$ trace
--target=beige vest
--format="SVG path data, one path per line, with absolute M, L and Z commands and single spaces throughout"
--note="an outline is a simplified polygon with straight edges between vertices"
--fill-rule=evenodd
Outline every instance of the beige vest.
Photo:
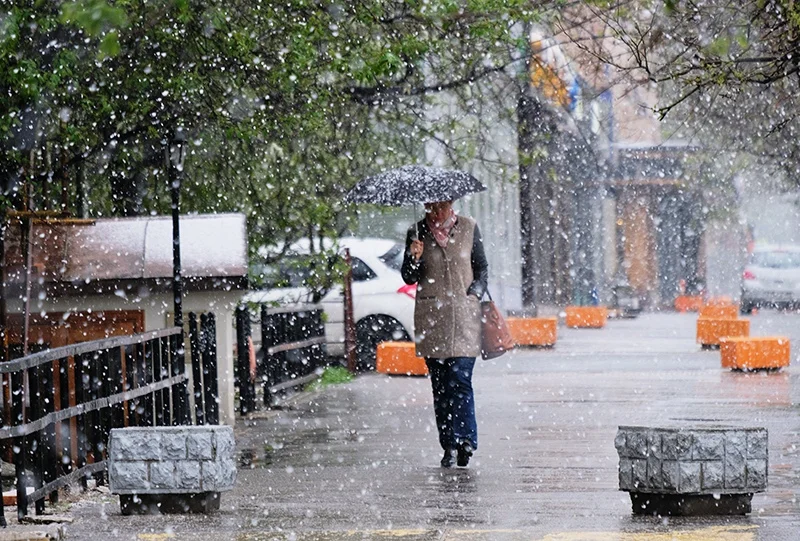
M 450 240 L 446 248 L 440 247 L 427 229 L 421 231 L 420 239 L 424 244 L 421 272 L 416 295 L 415 314 L 415 331 L 416 351 L 418 356 L 439 359 L 454 357 L 477 357 L 480 353 L 480 301 L 473 296 L 468 296 L 467 291 L 473 280 L 471 257 L 475 227 L 475 220 L 459 215 L 457 224 L 452 228 Z

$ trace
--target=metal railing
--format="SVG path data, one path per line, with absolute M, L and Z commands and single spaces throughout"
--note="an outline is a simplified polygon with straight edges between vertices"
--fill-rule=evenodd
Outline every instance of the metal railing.
M 99 484 L 105 483 L 106 451 L 110 429 L 119 427 L 181 425 L 191 424 L 182 328 L 175 327 L 135 335 L 111 338 L 50 349 L 0 364 L 0 375 L 3 385 L 3 418 L 11 423 L 0 427 L 0 442 L 7 456 L 11 455 L 15 468 L 18 519 L 27 515 L 29 502 L 34 502 L 36 514 L 43 513 L 46 497 L 56 503 L 60 488 L 79 481 L 85 489 L 89 477 L 94 477 Z M 196 332 L 198 347 L 192 349 L 193 370 L 207 371 L 208 393 L 201 404 L 204 409 L 201 417 L 207 421 L 218 418 L 216 390 L 216 342 L 208 336 L 214 329 L 212 316 L 200 332 Z M 6 523 L 0 506 L 0 522 Z M 198 346 L 201 335 L 205 341 L 203 347 Z
M 239 413 L 244 415 L 257 409 L 257 387 L 261 388 L 264 408 L 273 406 L 274 395 L 304 384 L 316 378 L 320 369 L 327 363 L 327 350 L 322 308 L 316 305 L 271 308 L 261 304 L 259 321 L 261 336 L 260 351 L 254 351 L 250 313 L 247 307 L 241 306 L 237 309 L 237 369 L 236 378 L 239 391 Z
M 193 391 L 196 423 L 200 425 L 207 424 L 212 425 L 219 424 L 219 398 L 217 369 L 216 320 L 214 313 L 203 314 L 198 318 L 195 313 L 189 313 L 189 324 L 190 351 L 192 367 Z

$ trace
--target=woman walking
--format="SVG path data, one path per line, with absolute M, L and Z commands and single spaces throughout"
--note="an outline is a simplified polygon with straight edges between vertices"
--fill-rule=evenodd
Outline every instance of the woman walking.
M 440 445 L 445 450 L 440 466 L 448 468 L 456 464 L 463 467 L 467 465 L 478 444 L 472 381 L 472 374 L 476 357 L 480 354 L 481 332 L 481 316 L 480 301 L 486 289 L 488 280 L 488 266 L 480 233 L 475 220 L 455 214 L 451 201 L 425 203 L 426 217 L 409 228 L 401 273 L 406 284 L 418 283 L 415 307 L 415 338 L 417 355 L 425 358 L 431 378 L 435 415 Z

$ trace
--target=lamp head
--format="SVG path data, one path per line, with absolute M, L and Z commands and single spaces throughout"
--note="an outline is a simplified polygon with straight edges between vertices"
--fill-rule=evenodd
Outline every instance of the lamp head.
M 175 131 L 173 135 L 170 147 L 170 161 L 173 166 L 181 172 L 183 169 L 186 152 L 186 134 L 183 128 L 179 127 Z

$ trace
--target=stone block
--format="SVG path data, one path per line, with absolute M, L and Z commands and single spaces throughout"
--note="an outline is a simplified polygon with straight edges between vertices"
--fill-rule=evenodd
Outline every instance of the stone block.
M 711 460 L 715 461 L 724 459 L 724 437 L 722 433 L 706 432 L 701 432 L 694 435 L 693 456 L 693 460 Z
M 212 433 L 207 431 L 200 432 L 192 431 L 186 436 L 186 447 L 188 460 L 210 460 L 214 459 L 215 451 L 213 445 Z
M 626 433 L 618 430 L 616 435 L 614 444 L 619 456 L 622 457 L 629 457 L 629 453 L 628 453 Z
M 634 459 L 632 462 L 632 479 L 634 488 L 642 488 L 647 487 L 647 459 Z
M 624 458 L 620 458 L 619 465 L 619 485 L 621 490 L 630 490 L 634 488 L 633 480 L 632 465 L 631 460 Z
M 177 485 L 176 474 L 176 463 L 172 461 L 158 461 L 149 463 L 150 473 L 150 479 L 151 487 L 157 489 L 172 488 Z
M 747 447 L 746 443 L 747 439 L 747 432 L 725 432 L 725 455 L 726 459 L 737 460 L 744 460 L 746 456 Z
M 712 491 L 724 489 L 724 463 L 721 461 L 706 461 L 701 464 L 701 472 L 702 476 L 701 487 L 702 491 Z
M 147 460 L 159 460 L 161 456 L 161 441 L 160 434 L 154 434 L 146 435 L 140 432 L 128 432 L 124 430 L 112 430 L 109 443 L 110 458 L 114 460 L 124 461 Z
M 746 486 L 746 463 L 744 457 L 732 456 L 726 456 L 725 465 L 725 474 L 724 487 L 731 489 L 744 489 Z
M 701 462 L 679 462 L 679 493 L 698 493 L 701 489 Z
M 664 461 L 662 464 L 662 474 L 663 488 L 667 490 L 677 492 L 679 488 L 680 479 L 679 474 L 679 463 L 676 461 Z
M 663 458 L 667 460 L 684 460 L 691 459 L 692 449 L 692 435 L 680 432 L 662 433 L 662 450 Z
M 662 458 L 662 435 L 659 433 L 648 433 L 647 436 L 647 457 L 654 457 L 660 459 Z
M 237 473 L 236 463 L 232 456 L 230 457 L 219 460 L 219 479 L 220 485 L 217 490 L 231 490 L 235 484 Z
M 146 490 L 150 488 L 150 484 L 148 478 L 148 470 L 147 463 L 142 461 L 136 462 L 116 461 L 110 464 L 109 471 L 109 485 L 112 492 L 117 489 L 128 490 Z
M 767 460 L 748 460 L 746 464 L 747 474 L 747 490 L 762 490 L 766 489 L 768 472 L 767 471 Z
M 203 492 L 202 482 L 201 484 L 202 473 L 200 461 L 190 460 L 175 462 L 176 466 L 177 488 L 185 490 L 187 492 Z
M 747 437 L 747 459 L 766 459 L 768 451 L 768 436 L 766 430 L 757 430 L 755 431 L 748 432 Z
M 647 435 L 643 432 L 635 431 L 627 434 L 627 440 L 628 456 L 634 458 L 647 458 Z
M 219 427 L 220 429 L 214 431 L 214 446 L 216 450 L 216 457 L 233 457 L 235 450 L 235 443 L 233 431 L 231 427 Z
M 220 464 L 215 461 L 200 461 L 202 482 L 205 491 L 215 491 L 217 486 L 221 486 L 220 479 L 221 474 L 220 469 Z
M 170 433 L 166 433 L 162 435 L 162 459 L 171 461 L 176 460 L 183 460 L 187 458 L 187 450 L 186 433 L 181 430 Z
M 647 466 L 647 487 L 659 489 L 663 487 L 661 464 L 661 459 L 650 457 L 646 460 Z

